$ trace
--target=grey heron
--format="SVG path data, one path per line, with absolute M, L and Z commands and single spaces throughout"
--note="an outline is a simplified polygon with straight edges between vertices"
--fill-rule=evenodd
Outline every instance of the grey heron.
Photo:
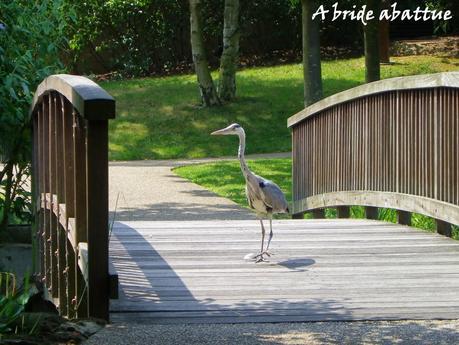
M 225 128 L 212 132 L 211 135 L 237 135 L 239 138 L 239 145 L 238 156 L 240 163 L 241 170 L 246 182 L 245 190 L 249 207 L 255 210 L 260 221 L 262 237 L 261 240 L 261 249 L 259 254 L 253 258 L 258 262 L 265 261 L 264 255 L 271 256 L 269 252 L 269 247 L 273 236 L 272 223 L 272 215 L 279 213 L 289 213 L 288 204 L 284 194 L 277 184 L 273 182 L 255 174 L 249 169 L 245 159 L 245 141 L 246 137 L 244 129 L 238 124 L 234 123 Z M 263 222 L 264 217 L 269 218 L 270 228 L 270 233 L 266 249 L 264 249 L 265 230 Z

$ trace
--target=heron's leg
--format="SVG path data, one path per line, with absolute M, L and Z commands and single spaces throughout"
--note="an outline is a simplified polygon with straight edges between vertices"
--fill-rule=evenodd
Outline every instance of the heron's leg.
M 262 232 L 261 247 L 260 253 L 254 257 L 255 259 L 258 258 L 256 261 L 256 263 L 260 262 L 265 261 L 263 257 L 263 256 L 265 253 L 263 249 L 264 248 L 264 244 L 265 230 L 262 219 L 260 217 L 261 228 Z
M 260 219 L 261 227 L 262 231 L 261 248 L 260 253 L 263 253 L 264 244 L 265 230 L 262 219 Z
M 269 249 L 270 243 L 272 239 L 273 235 L 272 224 L 272 215 L 269 219 L 270 223 L 270 232 L 268 241 L 267 246 L 265 252 L 269 257 L 271 254 L 270 252 L 269 254 Z

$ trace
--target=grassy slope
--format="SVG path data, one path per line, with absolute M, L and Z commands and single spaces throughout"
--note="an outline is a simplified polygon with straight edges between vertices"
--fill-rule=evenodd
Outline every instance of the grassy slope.
M 208 109 L 198 107 L 199 98 L 194 75 L 138 79 L 102 83 L 103 87 L 116 98 L 118 111 L 116 120 L 110 122 L 110 156 L 111 160 L 161 159 L 185 157 L 191 158 L 232 155 L 237 151 L 234 138 L 222 137 L 210 137 L 209 132 L 237 121 L 244 126 L 248 136 L 247 153 L 256 153 L 289 151 L 291 147 L 290 131 L 286 128 L 286 119 L 302 109 L 302 66 L 298 64 L 279 66 L 248 69 L 238 72 L 238 98 L 236 102 L 220 107 Z M 364 80 L 364 59 L 354 59 L 323 62 L 324 92 L 326 96 L 361 84 Z M 438 72 L 458 69 L 459 59 L 447 59 L 418 56 L 412 57 L 392 58 L 395 64 L 382 66 L 382 77 L 387 78 L 397 76 Z
M 184 178 L 188 179 L 197 184 L 201 185 L 217 194 L 230 199 L 247 208 L 247 203 L 245 195 L 244 180 L 241 174 L 238 161 L 223 161 L 222 162 L 194 165 L 181 167 L 174 169 L 175 173 Z M 249 160 L 248 163 L 251 169 L 256 173 L 277 183 L 286 194 L 287 200 L 291 200 L 291 159 L 265 159 L 261 160 Z M 422 215 L 414 214 L 412 221 L 414 226 L 431 231 L 435 230 L 435 224 L 433 220 Z M 379 216 L 380 219 L 392 222 L 396 222 L 396 215 L 395 211 L 387 209 L 380 209 Z M 361 207 L 351 207 L 351 217 L 360 218 L 364 218 L 364 209 Z M 336 211 L 330 208 L 326 213 L 327 218 L 336 218 Z M 459 227 L 454 227 L 454 238 L 459 240 Z

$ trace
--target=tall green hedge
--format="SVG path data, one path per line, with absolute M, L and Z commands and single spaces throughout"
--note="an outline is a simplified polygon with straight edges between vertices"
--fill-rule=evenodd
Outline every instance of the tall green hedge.
M 128 76 L 139 76 L 155 73 L 165 73 L 182 65 L 187 68 L 191 63 L 188 0 L 77 0 L 75 4 L 78 15 L 78 24 L 72 32 L 71 46 L 74 50 L 73 67 L 74 71 L 80 73 L 99 73 L 119 71 Z M 301 52 L 301 9 L 300 2 L 296 0 L 253 0 L 241 2 L 241 55 L 255 57 L 268 56 L 277 51 L 295 50 Z M 224 0 L 208 0 L 203 2 L 204 31 L 210 64 L 217 67 L 222 49 L 222 36 Z M 323 45 L 350 45 L 359 46 L 361 39 L 359 33 L 361 29 L 357 23 L 337 23 L 327 22 L 322 25 Z M 342 0 L 339 4 L 350 4 L 356 1 Z M 332 0 L 325 0 L 331 4 Z

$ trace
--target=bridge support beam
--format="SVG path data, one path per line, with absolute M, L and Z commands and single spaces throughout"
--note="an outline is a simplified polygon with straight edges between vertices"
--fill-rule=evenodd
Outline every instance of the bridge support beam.
M 346 206 L 340 206 L 338 207 L 337 208 L 337 214 L 338 218 L 350 218 L 350 207 Z
M 410 226 L 412 221 L 412 213 L 410 212 L 399 210 L 397 210 L 397 219 L 399 224 L 404 225 Z
M 312 214 L 314 219 L 324 219 L 325 217 L 325 210 L 323 209 L 315 209 L 311 211 Z
M 300 213 L 298 213 L 292 214 L 292 219 L 304 219 L 304 214 L 306 213 L 302 212 Z
M 366 206 L 365 209 L 365 216 L 367 219 L 371 219 L 376 220 L 378 219 L 378 208 L 376 207 Z
M 452 227 L 450 223 L 437 219 L 436 220 L 436 227 L 437 233 L 448 237 L 452 237 Z

